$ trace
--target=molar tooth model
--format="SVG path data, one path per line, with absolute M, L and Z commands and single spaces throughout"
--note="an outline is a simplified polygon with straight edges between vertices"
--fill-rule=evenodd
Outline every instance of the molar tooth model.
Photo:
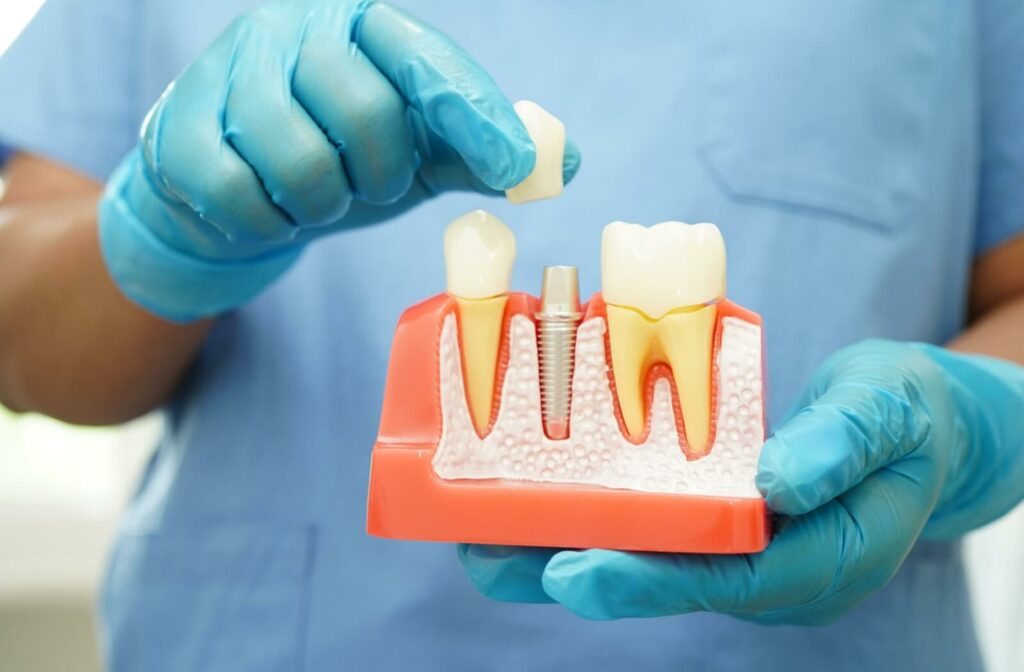
M 602 292 L 577 309 L 564 311 L 577 326 L 574 353 L 561 353 L 560 375 L 541 365 L 541 351 L 553 353 L 543 320 L 552 313 L 552 298 L 507 292 L 515 245 L 511 231 L 494 216 L 478 210 L 453 222 L 444 236 L 449 291 L 408 309 L 399 322 L 394 341 L 377 444 L 373 450 L 368 508 L 368 531 L 376 536 L 436 541 L 676 552 L 740 553 L 761 551 L 768 543 L 767 508 L 753 483 L 764 437 L 761 319 L 725 299 L 725 252 L 721 234 L 715 225 L 666 222 L 650 228 L 618 222 L 606 226 L 602 242 Z M 547 282 L 572 283 L 567 295 L 575 291 L 575 269 L 545 270 Z M 568 413 L 553 411 L 552 398 L 571 401 Z
M 717 303 L 725 294 L 725 250 L 720 230 L 713 224 L 688 225 L 680 222 L 665 222 L 651 227 L 615 222 L 605 228 L 602 241 L 602 292 L 606 305 L 612 365 L 620 409 L 629 435 L 636 438 L 643 433 L 645 416 L 644 385 L 651 365 L 662 362 L 670 366 L 682 412 L 687 444 L 695 457 L 706 453 L 710 431 L 712 389 L 711 378 L 714 333 L 716 327 Z

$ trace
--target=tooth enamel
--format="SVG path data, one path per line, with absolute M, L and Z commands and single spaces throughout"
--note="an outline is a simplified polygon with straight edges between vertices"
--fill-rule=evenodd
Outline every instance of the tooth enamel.
M 489 424 L 493 402 L 495 375 L 505 308 L 516 247 L 514 234 L 500 219 L 483 210 L 475 210 L 453 221 L 444 232 L 444 249 L 448 292 L 456 298 L 461 341 L 463 372 L 470 412 L 478 433 L 482 436 Z
M 605 228 L 602 240 L 602 294 L 606 303 L 613 374 L 621 413 L 628 434 L 635 437 L 643 434 L 645 421 L 644 387 L 649 370 L 656 363 L 666 363 L 671 367 L 681 407 L 687 442 L 693 454 L 703 454 L 707 449 L 711 415 L 711 364 L 717 309 L 715 305 L 703 305 L 723 297 L 725 290 L 725 252 L 721 234 L 713 224 L 688 225 L 680 222 L 664 222 L 651 228 L 616 221 Z
M 516 249 L 515 235 L 499 218 L 483 210 L 474 210 L 452 221 L 446 229 L 444 235 L 444 250 L 448 292 L 457 297 L 467 299 L 484 299 L 504 294 L 508 291 Z
M 602 238 L 602 293 L 606 303 L 632 307 L 655 319 L 677 308 L 708 303 L 725 296 L 725 249 L 721 233 L 715 225 L 706 223 L 692 225 L 669 221 L 649 227 L 616 221 L 605 227 Z
M 536 151 L 536 162 L 533 170 L 523 182 L 506 191 L 506 196 L 511 203 L 517 204 L 557 196 L 562 193 L 563 183 L 562 168 L 565 144 L 565 128 L 561 121 L 532 101 L 523 100 L 514 104 L 514 108 L 527 130 L 534 143 Z

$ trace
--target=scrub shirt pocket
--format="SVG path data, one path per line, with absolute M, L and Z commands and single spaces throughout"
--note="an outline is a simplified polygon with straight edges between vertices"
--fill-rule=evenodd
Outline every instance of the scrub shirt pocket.
M 232 522 L 163 529 L 150 533 L 125 533 L 119 537 L 110 566 L 101 606 L 110 670 L 143 670 L 147 672 L 197 670 L 276 672 L 302 669 L 305 623 L 315 530 L 311 527 Z
M 709 11 L 705 109 L 698 151 L 730 197 L 788 205 L 889 231 L 899 226 L 923 200 L 929 113 L 937 68 L 939 3 L 932 0 L 782 0 L 778 2 L 749 2 L 745 0 L 715 0 Z

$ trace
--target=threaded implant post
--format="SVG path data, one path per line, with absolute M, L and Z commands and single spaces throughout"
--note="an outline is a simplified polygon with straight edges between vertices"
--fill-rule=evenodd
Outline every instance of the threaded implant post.
M 541 293 L 541 308 L 537 314 L 538 332 L 542 418 L 546 435 L 553 440 L 562 440 L 568 438 L 572 396 L 572 386 L 577 328 L 582 318 L 579 296 L 577 268 L 570 266 L 551 266 L 544 269 Z

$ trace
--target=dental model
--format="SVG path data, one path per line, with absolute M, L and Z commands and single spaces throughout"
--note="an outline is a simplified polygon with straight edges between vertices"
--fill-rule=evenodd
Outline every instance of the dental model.
M 523 100 L 514 104 L 514 108 L 527 130 L 534 143 L 536 151 L 536 162 L 533 170 L 523 182 L 506 191 L 506 197 L 513 205 L 561 195 L 563 187 L 562 165 L 563 163 L 566 137 L 565 128 L 561 121 L 532 101 Z
M 408 309 L 396 329 L 377 442 L 372 457 L 367 529 L 373 535 L 403 539 L 555 547 L 715 553 L 755 553 L 768 545 L 769 531 L 766 507 L 753 482 L 764 437 L 761 318 L 725 299 L 725 249 L 715 225 L 668 222 L 650 228 L 617 222 L 606 227 L 602 242 L 602 291 L 580 307 L 575 298 L 575 269 L 546 270 L 543 299 L 506 290 L 515 248 L 511 232 L 494 217 L 478 210 L 452 223 L 444 236 L 449 291 Z M 557 313 L 577 325 L 574 352 L 566 359 L 566 344 L 544 333 L 545 321 Z M 544 348 L 559 352 L 557 375 L 542 366 Z
M 511 272 L 515 256 L 515 238 L 511 230 L 497 217 L 483 210 L 475 210 L 453 221 L 444 232 L 444 255 L 446 264 L 448 293 L 457 299 L 464 375 L 469 408 L 478 434 L 483 435 L 490 421 L 493 402 L 495 373 Z

